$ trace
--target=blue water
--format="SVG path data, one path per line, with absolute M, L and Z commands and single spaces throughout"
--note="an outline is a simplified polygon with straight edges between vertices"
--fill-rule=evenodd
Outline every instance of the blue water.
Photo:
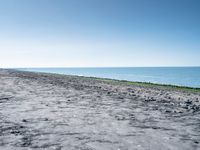
M 200 89 L 200 67 L 132 67 L 128 68 L 24 68 L 19 70 L 21 70 L 39 72 L 55 73 L 71 75 L 75 75 L 93 77 L 99 77 L 115 79 L 132 81 L 147 82 L 176 85 L 194 87 L 199 87 Z

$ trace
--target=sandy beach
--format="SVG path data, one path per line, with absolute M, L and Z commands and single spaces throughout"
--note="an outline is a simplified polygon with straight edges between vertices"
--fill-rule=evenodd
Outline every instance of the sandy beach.
M 162 150 L 195 150 L 200 149 L 200 92 L 192 92 L 166 88 L 162 87 L 153 87 L 115 83 L 116 84 L 93 78 L 89 78 L 51 74 L 26 72 L 11 70 L 6 70 L 0 69 L 0 149 L 5 150 L 25 150 L 29 149 L 72 150 Z

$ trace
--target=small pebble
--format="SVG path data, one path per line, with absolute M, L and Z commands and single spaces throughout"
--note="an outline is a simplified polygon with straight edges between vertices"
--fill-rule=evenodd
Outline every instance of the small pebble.
M 172 111 L 170 110 L 165 110 L 166 113 L 170 113 Z
M 23 119 L 22 122 L 27 122 L 27 120 L 25 119 Z
M 184 103 L 188 104 L 192 104 L 192 101 L 188 100 Z

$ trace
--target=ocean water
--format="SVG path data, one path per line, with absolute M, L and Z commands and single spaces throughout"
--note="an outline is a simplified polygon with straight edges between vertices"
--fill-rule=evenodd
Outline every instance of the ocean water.
M 200 89 L 200 67 L 125 67 L 123 68 L 26 68 L 20 69 L 18 70 L 28 71 L 41 72 L 52 73 L 56 73 L 70 75 L 74 75 L 92 77 L 98 77 L 115 79 L 132 81 L 147 82 L 157 83 L 164 84 L 169 84 L 182 86 L 195 87 L 199 87 Z

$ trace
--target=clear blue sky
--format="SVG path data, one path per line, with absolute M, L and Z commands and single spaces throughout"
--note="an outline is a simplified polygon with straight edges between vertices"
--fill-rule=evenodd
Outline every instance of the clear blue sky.
M 0 0 L 0 67 L 86 67 L 125 66 L 200 66 L 200 0 Z

